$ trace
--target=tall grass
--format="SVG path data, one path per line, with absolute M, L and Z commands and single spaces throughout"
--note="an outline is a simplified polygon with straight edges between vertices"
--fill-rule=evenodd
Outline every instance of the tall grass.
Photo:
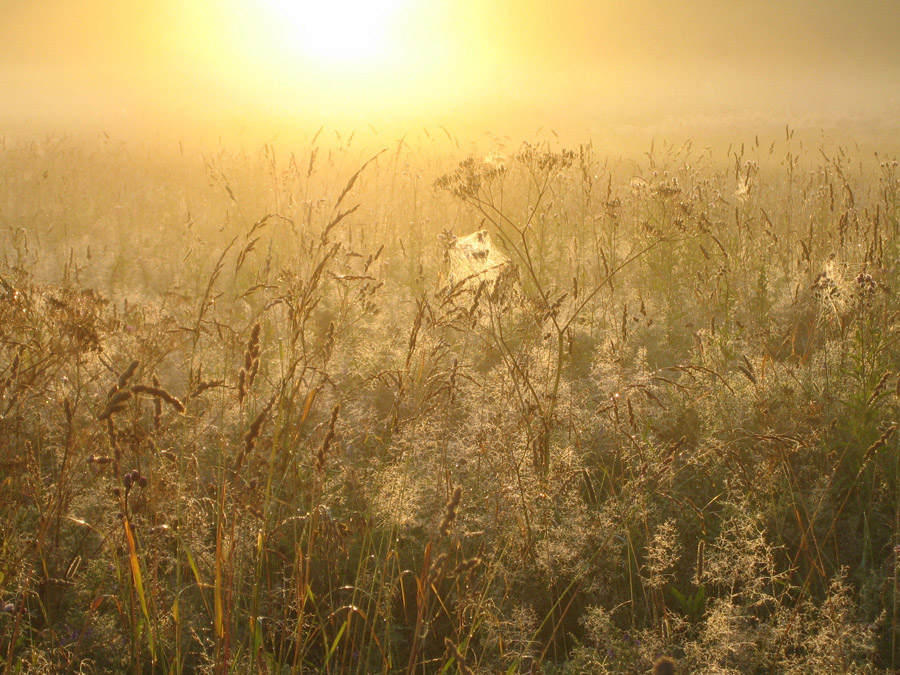
M 4 141 L 0 162 L 0 658 L 3 671 L 262 672 L 645 672 L 678 666 L 678 672 L 886 672 L 900 668 L 900 506 L 898 286 L 898 163 L 829 142 L 804 146 L 788 129 L 783 137 L 714 149 L 662 144 L 630 159 L 608 158 L 590 144 L 568 149 L 544 141 L 469 155 L 449 146 L 399 143 L 381 151 L 315 138 L 307 147 L 208 151 L 118 145 L 108 140 Z M 485 227 L 511 262 L 495 281 L 448 283 L 443 233 L 462 235 Z

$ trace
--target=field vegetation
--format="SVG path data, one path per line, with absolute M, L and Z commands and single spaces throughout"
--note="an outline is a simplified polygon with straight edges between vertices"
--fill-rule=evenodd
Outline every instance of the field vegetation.
M 645 673 L 658 655 L 672 655 L 683 673 L 876 673 L 900 669 L 900 455 L 896 427 L 900 410 L 900 173 L 897 161 L 825 139 L 802 142 L 788 129 L 776 138 L 750 138 L 714 149 L 659 142 L 627 158 L 608 157 L 600 147 L 543 141 L 469 152 L 449 139 L 368 148 L 323 134 L 303 146 L 208 150 L 131 145 L 106 138 L 0 142 L 0 664 L 3 672 L 280 673 Z M 453 240 L 485 229 L 504 264 L 497 275 L 451 274 Z

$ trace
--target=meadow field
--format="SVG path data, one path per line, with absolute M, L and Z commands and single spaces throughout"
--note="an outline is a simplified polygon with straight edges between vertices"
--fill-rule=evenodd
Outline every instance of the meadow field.
M 661 141 L 619 157 L 591 144 L 484 142 L 476 151 L 438 129 L 401 141 L 361 142 L 325 131 L 305 143 L 215 148 L 118 141 L 105 135 L 0 141 L 0 669 L 4 673 L 646 673 L 661 654 L 675 658 L 679 673 L 874 673 L 900 670 L 900 299 L 900 172 L 895 158 L 824 137 L 800 140 L 791 130 L 709 146 Z M 463 273 L 457 238 L 481 231 L 490 247 L 468 255 L 499 262 L 486 273 Z

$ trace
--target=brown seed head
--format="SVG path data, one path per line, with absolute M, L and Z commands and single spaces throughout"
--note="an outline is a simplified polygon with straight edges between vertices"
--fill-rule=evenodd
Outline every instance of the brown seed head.
M 462 561 L 456 565 L 451 574 L 451 576 L 461 576 L 478 567 L 482 563 L 481 559 L 477 557 L 475 557 Z
M 653 675 L 675 675 L 676 671 L 676 665 L 673 658 L 666 656 L 661 656 L 654 661 L 653 668 Z
M 156 386 L 136 385 L 131 388 L 131 392 L 135 394 L 143 394 L 156 398 L 157 411 L 160 400 L 164 401 L 171 406 L 176 409 L 179 413 L 183 413 L 185 409 L 181 401 L 163 388 Z
M 891 371 L 886 371 L 879 380 L 867 401 L 867 406 L 871 406 L 874 401 L 883 393 L 890 378 L 894 373 Z
M 275 401 L 276 396 L 273 396 L 266 405 L 259 413 L 250 426 L 244 437 L 244 446 L 238 455 L 235 465 L 235 469 L 240 468 L 246 455 L 250 453 L 254 450 L 257 439 L 261 433 L 264 424 L 268 416 Z
M 127 384 L 139 366 L 139 361 L 133 360 L 125 371 L 121 375 L 118 380 L 116 387 L 119 390 L 124 389 Z
M 896 431 L 896 425 L 892 424 L 883 433 L 867 450 L 864 456 L 864 461 L 870 460 L 875 454 L 879 450 L 884 447 Z
M 334 438 L 336 423 L 340 409 L 339 403 L 333 407 L 328 430 L 322 444 L 317 452 L 315 462 L 315 467 L 318 472 L 323 472 L 325 468 L 325 462 L 329 448 Z
M 444 517 L 439 530 L 442 537 L 447 537 L 457 516 L 459 506 L 461 502 L 461 498 L 462 492 L 461 487 L 457 486 L 446 506 Z
M 239 403 L 242 403 L 246 395 L 246 378 L 247 372 L 243 367 L 239 372 L 238 385 L 237 389 L 238 395 L 238 399 Z

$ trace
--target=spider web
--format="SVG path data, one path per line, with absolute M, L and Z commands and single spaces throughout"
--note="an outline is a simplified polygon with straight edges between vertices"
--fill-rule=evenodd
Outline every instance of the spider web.
M 511 260 L 493 244 L 489 233 L 485 230 L 480 230 L 463 237 L 455 237 L 450 240 L 447 247 L 448 273 L 448 280 L 450 287 L 461 283 L 468 285 L 477 286 L 483 282 L 491 282 L 496 281 Z

